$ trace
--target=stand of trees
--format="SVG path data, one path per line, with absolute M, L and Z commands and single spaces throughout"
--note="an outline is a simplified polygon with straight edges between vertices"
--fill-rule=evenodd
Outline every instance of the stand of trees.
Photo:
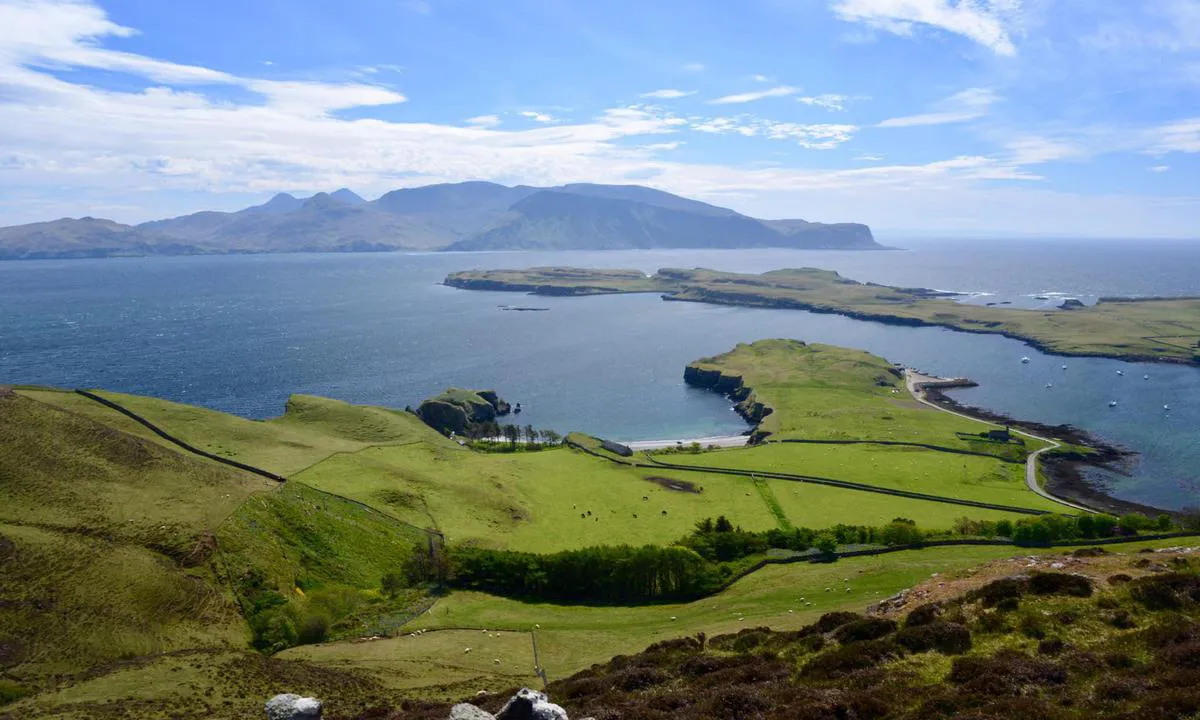
M 628 604 L 691 599 L 711 593 L 719 587 L 723 578 L 718 566 L 685 547 L 648 545 L 642 547 L 624 546 L 599 546 L 544 555 L 530 553 L 462 547 L 451 550 L 452 586 L 483 591 L 505 596 L 571 602 L 616 603 Z
M 561 443 L 562 437 L 559 433 L 551 429 L 539 429 L 529 425 L 501 424 L 494 421 L 487 421 L 469 425 L 465 433 L 468 439 L 475 445 L 495 445 L 506 446 L 508 450 L 515 450 L 519 447 L 529 450 L 538 450 L 550 446 L 555 446 Z

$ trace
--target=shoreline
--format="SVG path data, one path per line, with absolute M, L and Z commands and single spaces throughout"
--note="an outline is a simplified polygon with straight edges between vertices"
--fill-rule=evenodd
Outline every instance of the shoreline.
M 1089 466 L 1122 472 L 1119 464 L 1128 461 L 1139 453 L 1109 444 L 1086 431 L 1071 425 L 1053 425 L 1016 419 L 1001 413 L 961 403 L 947 395 L 945 391 L 953 389 L 928 386 L 922 389 L 928 400 L 938 406 L 982 421 L 1010 425 L 1014 428 L 1069 444 L 1085 446 L 1093 450 L 1094 454 L 1085 456 L 1074 453 L 1052 454 L 1040 458 L 1046 481 L 1044 488 L 1047 492 L 1063 500 L 1085 506 L 1097 511 L 1117 515 L 1133 512 L 1151 516 L 1167 514 L 1178 518 L 1180 512 L 1120 499 L 1109 494 L 1084 478 L 1082 470 Z
M 685 448 L 696 442 L 704 449 L 711 447 L 726 448 L 746 447 L 750 439 L 750 434 L 739 434 L 737 435 L 713 436 L 687 439 L 649 440 L 640 440 L 621 443 L 631 449 L 637 451 L 675 448 L 681 446 Z

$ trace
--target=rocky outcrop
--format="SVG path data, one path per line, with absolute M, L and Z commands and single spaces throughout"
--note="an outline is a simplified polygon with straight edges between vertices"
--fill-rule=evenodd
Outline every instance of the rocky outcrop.
M 315 698 L 305 697 L 290 693 L 276 695 L 265 703 L 266 717 L 270 720 L 320 720 L 322 709 L 321 702 Z
M 451 388 L 439 395 L 422 402 L 416 413 L 424 422 L 445 435 L 452 433 L 463 434 L 470 426 L 492 421 L 511 412 L 511 406 L 499 397 L 495 390 L 467 390 Z
M 495 716 L 469 703 L 462 703 L 454 706 L 451 710 L 448 720 L 568 720 L 568 715 L 562 707 L 549 701 L 545 694 L 528 688 L 523 688 L 511 698 Z
M 734 410 L 749 424 L 757 426 L 773 412 L 773 408 L 757 400 L 751 388 L 745 385 L 742 375 L 728 374 L 716 368 L 708 368 L 692 363 L 685 368 L 684 382 L 692 386 L 712 390 L 728 397 L 735 402 Z M 750 439 L 750 444 L 755 444 L 764 440 L 770 434 L 756 428 Z

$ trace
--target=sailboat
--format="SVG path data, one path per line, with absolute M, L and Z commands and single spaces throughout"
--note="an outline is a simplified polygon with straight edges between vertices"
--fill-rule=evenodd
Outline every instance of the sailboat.
M 1118 402 L 1114 400 L 1109 402 L 1108 406 L 1111 408 L 1112 407 L 1116 407 L 1118 403 L 1116 403 Z
M 1124 374 L 1123 370 L 1117 370 L 1116 372 L 1118 376 L 1123 376 Z
M 1023 356 L 1025 357 L 1022 357 L 1020 362 L 1023 364 L 1027 364 L 1030 363 L 1030 358 L 1027 356 Z

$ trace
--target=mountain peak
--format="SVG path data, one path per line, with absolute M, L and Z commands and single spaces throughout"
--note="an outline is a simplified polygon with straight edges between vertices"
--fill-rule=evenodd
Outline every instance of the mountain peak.
M 352 205 L 362 204 L 366 202 L 365 199 L 347 188 L 341 188 L 330 194 L 330 197 L 341 202 Z

